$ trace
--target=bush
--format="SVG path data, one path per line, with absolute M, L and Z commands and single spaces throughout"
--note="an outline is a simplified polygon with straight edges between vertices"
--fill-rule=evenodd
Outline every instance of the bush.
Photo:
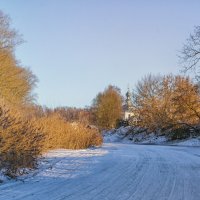
M 12 106 L 0 99 L 0 169 L 3 170 L 6 175 L 13 178 L 17 176 L 22 174 L 27 168 L 32 169 L 37 166 L 37 160 L 38 156 L 50 149 L 62 148 L 69 149 L 80 149 L 87 148 L 93 146 L 98 146 L 102 144 L 102 137 L 97 129 L 89 128 L 79 123 L 73 123 L 67 122 L 59 115 L 55 113 L 48 115 L 43 115 L 40 117 L 36 117 L 32 116 L 31 118 L 22 111 L 17 110 Z
M 20 112 L 12 107 L 7 105 L 1 99 L 0 104 L 0 168 L 4 170 L 5 174 L 11 177 L 14 177 L 21 174 L 24 168 L 35 168 L 37 164 L 37 158 L 41 153 L 44 137 L 41 133 L 41 128 L 38 127 L 34 121 L 26 120 L 21 116 Z
M 85 127 L 85 126 L 79 123 L 74 122 L 74 123 L 67 122 L 57 114 L 55 112 L 54 114 L 40 118 L 38 122 L 43 129 L 45 137 L 44 150 L 45 151 L 49 149 L 61 148 L 70 149 L 80 149 L 87 148 L 93 146 L 98 146 L 102 144 L 102 138 L 98 130 Z
M 190 132 L 189 128 L 183 127 L 182 127 L 175 129 L 171 130 L 169 134 L 169 138 L 172 140 L 183 139 L 185 139 L 190 137 Z

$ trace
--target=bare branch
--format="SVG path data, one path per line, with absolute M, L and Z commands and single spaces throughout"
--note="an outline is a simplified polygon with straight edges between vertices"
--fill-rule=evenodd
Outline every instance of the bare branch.
M 183 72 L 185 72 L 192 71 L 196 76 L 196 77 L 200 76 L 198 75 L 200 72 L 199 70 L 200 66 L 200 26 L 196 26 L 194 30 L 194 33 L 190 35 L 191 36 L 187 39 L 186 44 L 184 44 L 183 48 L 179 56 L 180 62 L 183 68 Z

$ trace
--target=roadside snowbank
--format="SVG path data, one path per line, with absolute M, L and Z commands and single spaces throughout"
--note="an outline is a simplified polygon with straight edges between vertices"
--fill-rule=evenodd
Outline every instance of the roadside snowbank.
M 199 147 L 200 147 L 200 137 L 196 137 L 198 138 L 192 138 L 185 140 L 180 141 L 176 141 L 174 144 L 178 146 L 191 146 L 196 147 L 194 146 Z
M 136 127 L 132 127 L 128 126 L 130 127 L 121 127 L 118 129 L 113 129 L 108 131 L 104 131 L 103 134 L 104 141 L 105 143 L 116 142 L 126 143 L 139 144 L 146 144 L 165 145 L 169 145 L 188 146 L 200 146 L 200 137 L 194 138 L 190 138 L 183 140 L 170 141 L 168 137 L 162 135 L 158 135 L 154 133 L 149 133 L 144 129 Z

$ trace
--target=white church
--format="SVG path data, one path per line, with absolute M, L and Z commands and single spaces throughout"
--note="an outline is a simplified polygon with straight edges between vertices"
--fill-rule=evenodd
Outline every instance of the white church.
M 137 124 L 136 112 L 135 114 L 134 109 L 135 111 L 132 101 L 132 95 L 129 88 L 128 89 L 128 90 L 126 94 L 126 98 L 125 103 L 123 107 L 123 120 L 127 121 L 131 121 L 130 120 L 136 124 Z

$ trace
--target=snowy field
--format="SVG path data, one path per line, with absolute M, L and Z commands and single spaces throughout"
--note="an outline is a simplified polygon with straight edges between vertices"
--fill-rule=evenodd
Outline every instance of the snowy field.
M 63 150 L 58 150 L 49 152 L 41 163 L 39 169 L 33 174 L 16 181 L 9 181 L 0 185 L 0 199 L 3 200 L 83 200 L 148 200 L 184 200 L 200 200 L 200 147 L 165 146 L 122 144 L 116 143 L 107 143 L 101 148 L 75 151 Z

